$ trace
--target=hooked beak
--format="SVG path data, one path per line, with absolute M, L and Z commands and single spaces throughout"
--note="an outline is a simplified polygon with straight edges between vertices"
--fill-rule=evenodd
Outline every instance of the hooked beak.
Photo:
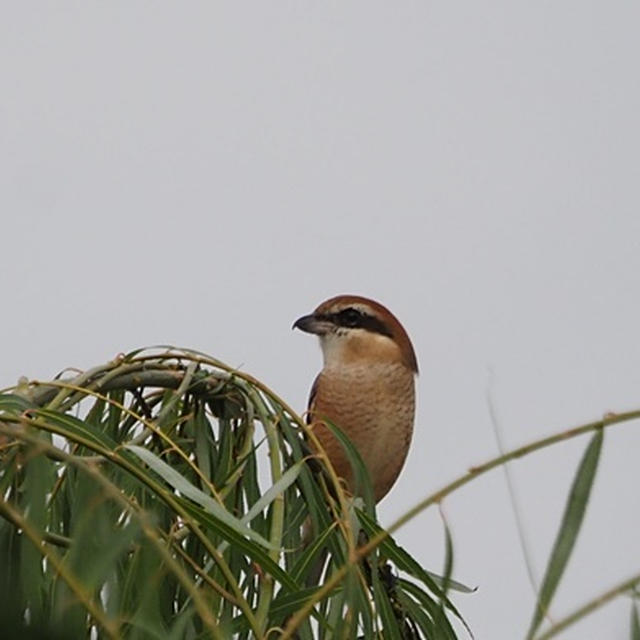
M 297 328 L 305 332 L 318 335 L 324 335 L 330 330 L 331 324 L 324 318 L 314 314 L 310 314 L 301 317 L 295 321 L 292 327 L 293 329 Z

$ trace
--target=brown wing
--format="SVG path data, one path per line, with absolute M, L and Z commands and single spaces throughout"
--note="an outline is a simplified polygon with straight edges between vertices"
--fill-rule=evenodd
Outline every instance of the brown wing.
M 311 424 L 312 420 L 312 415 L 315 404 L 315 400 L 317 395 L 317 390 L 319 381 L 321 374 L 318 374 L 315 379 L 312 385 L 307 405 L 306 424 Z
M 322 371 L 316 377 L 312 385 L 308 402 L 306 421 L 308 425 L 313 425 L 313 432 L 328 457 L 338 476 L 346 481 L 348 487 L 352 485 L 352 474 L 351 465 L 342 446 L 324 422 L 325 419 L 333 420 L 337 412 L 330 410 L 331 404 L 327 402 L 326 384 L 320 396 L 319 391 Z M 309 441 L 309 445 L 312 451 L 315 450 L 315 446 Z M 334 491 L 331 486 L 330 491 Z

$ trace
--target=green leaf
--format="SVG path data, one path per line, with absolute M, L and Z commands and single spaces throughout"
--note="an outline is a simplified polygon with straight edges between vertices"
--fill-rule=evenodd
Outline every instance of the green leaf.
M 437 629 L 444 628 L 447 619 L 445 609 L 448 605 L 447 594 L 451 580 L 451 576 L 453 568 L 453 544 L 449 528 L 443 514 L 441 513 L 445 536 L 445 556 L 443 578 L 441 588 L 444 594 L 440 599 L 440 606 L 435 619 Z
M 270 617 L 277 619 L 283 619 L 290 615 L 296 611 L 315 595 L 319 588 L 315 586 L 300 589 L 296 591 L 288 592 L 280 592 L 277 597 L 273 599 L 270 609 Z
M 587 505 L 595 477 L 602 447 L 604 433 L 602 429 L 595 433 L 586 449 L 578 468 L 568 498 L 563 516 L 546 569 L 535 610 L 527 637 L 532 638 L 539 627 L 548 609 L 556 589 L 565 570 L 583 521 Z
M 22 488 L 23 492 L 24 506 L 30 525 L 36 530 L 39 535 L 43 535 L 46 524 L 46 506 L 47 492 L 51 482 L 52 473 L 45 457 L 41 455 L 36 455 L 28 460 L 25 471 L 25 480 Z M 27 535 L 21 535 L 21 566 L 24 592 L 32 619 L 37 625 L 46 623 L 46 597 L 42 586 L 46 579 L 43 569 L 41 545 L 35 545 Z
M 465 627 L 469 629 L 467 624 L 457 609 L 448 597 L 442 587 L 446 580 L 425 570 L 401 547 L 395 542 L 391 536 L 387 536 L 378 547 L 381 553 L 395 564 L 398 569 L 421 581 L 430 591 L 441 599 L 447 609 L 452 612 Z M 365 532 L 372 537 L 383 529 L 363 511 L 357 511 L 360 522 Z M 423 603 L 433 609 L 434 615 L 438 617 L 441 606 L 433 597 L 426 592 L 419 590 L 424 597 Z M 469 593 L 475 591 L 461 584 L 449 579 L 448 586 L 462 592 Z M 449 622 L 444 618 L 443 624 Z
M 75 441 L 80 442 L 85 441 L 90 444 L 96 445 L 100 448 L 105 448 L 112 451 L 117 445 L 116 442 L 101 431 L 81 420 L 71 415 L 52 410 L 44 409 L 31 410 L 31 415 L 35 416 L 34 425 L 38 426 L 38 419 L 43 420 L 45 424 L 53 427 L 56 433 L 66 436 Z
M 315 537 L 314 539 L 306 548 L 290 571 L 291 576 L 300 583 L 315 566 L 314 561 L 325 548 L 329 537 L 335 530 L 335 526 L 331 525 L 320 535 Z
M 293 465 L 281 476 L 279 480 L 270 487 L 251 507 L 245 515 L 240 519 L 245 525 L 252 520 L 260 513 L 274 500 L 285 492 L 287 488 L 295 482 L 299 475 L 304 464 L 304 461 L 299 461 Z
M 420 604 L 421 610 L 427 614 L 431 620 L 433 625 L 433 638 L 436 640 L 456 640 L 457 636 L 447 617 L 442 617 L 440 604 L 434 601 L 432 597 L 418 585 L 402 578 L 397 581 L 397 589 L 400 595 L 404 592 L 406 598 L 408 593 Z M 458 617 L 468 630 L 471 637 L 473 637 L 468 627 L 462 618 L 457 613 Z
M 0 394 L 0 412 L 8 413 L 18 415 L 27 410 L 34 408 L 35 405 L 30 401 L 22 396 L 16 394 L 6 393 L 4 394 Z
M 453 559 L 454 555 L 453 548 L 453 544 L 450 530 L 445 520 L 443 518 L 443 522 L 445 533 L 445 558 L 442 589 L 446 596 L 449 586 L 453 569 Z
M 344 589 L 338 591 L 333 598 L 329 599 L 329 609 L 326 616 L 327 622 L 329 628 L 339 630 L 343 632 L 342 634 L 338 633 L 336 634 L 335 638 L 344 637 L 348 638 L 350 637 L 344 628 L 344 607 L 346 599 L 346 590 Z M 328 638 L 333 638 L 333 635 L 329 635 Z
M 199 405 L 194 416 L 190 422 L 193 429 L 194 437 L 194 446 L 197 464 L 200 470 L 206 478 L 211 479 L 212 475 L 212 467 L 211 454 L 215 444 L 212 440 L 211 433 L 211 428 L 204 411 L 202 405 Z
M 398 590 L 398 599 L 414 623 L 421 631 L 425 638 L 432 638 L 443 637 L 442 634 L 436 635 L 436 630 L 433 622 L 430 617 L 426 614 L 422 606 L 417 601 L 405 594 L 403 590 Z
M 299 585 L 266 554 L 261 547 L 247 540 L 244 533 L 239 533 L 235 528 L 231 527 L 223 520 L 219 519 L 188 500 L 177 498 L 181 505 L 195 518 L 197 522 L 213 530 L 230 542 L 233 547 L 244 550 L 249 557 L 260 565 L 262 569 L 278 580 L 286 587 L 291 590 L 299 590 Z
M 272 485 L 263 495 L 256 500 L 248 511 L 240 520 L 243 525 L 247 525 L 269 505 L 274 500 L 285 492 L 288 487 L 294 483 L 301 471 L 304 462 L 300 461 L 287 470 L 280 478 L 277 482 Z M 219 551 L 223 552 L 229 544 L 226 542 L 219 546 Z
M 175 490 L 199 505 L 208 513 L 215 517 L 240 536 L 245 536 L 257 542 L 266 548 L 271 549 L 276 548 L 265 538 L 248 527 L 239 519 L 234 516 L 211 497 L 192 484 L 183 476 L 153 453 L 146 448 L 135 445 L 125 445 L 126 449 L 130 450 L 142 460 Z
M 382 622 L 383 632 L 383 637 L 387 640 L 402 640 L 403 636 L 399 621 L 396 616 L 387 591 L 382 584 L 377 567 L 372 568 L 372 581 L 375 605 Z
M 399 569 L 422 581 L 429 590 L 440 597 L 447 597 L 442 588 L 445 578 L 424 569 L 390 536 L 387 536 L 378 547 L 386 557 L 394 562 Z M 358 515 L 361 525 L 370 538 L 382 531 L 381 527 L 363 511 L 358 511 Z M 453 580 L 449 580 L 448 585 L 450 589 L 466 593 L 472 593 L 476 590 Z
M 639 616 L 637 602 L 633 601 L 631 609 L 631 640 L 640 640 L 640 618 Z
M 446 579 L 445 577 L 428 570 L 424 570 L 426 574 L 430 577 L 440 590 L 444 591 L 445 580 L 449 591 L 455 591 L 467 594 L 474 593 L 477 591 L 477 587 L 472 588 L 458 581 L 451 579 L 452 578 Z

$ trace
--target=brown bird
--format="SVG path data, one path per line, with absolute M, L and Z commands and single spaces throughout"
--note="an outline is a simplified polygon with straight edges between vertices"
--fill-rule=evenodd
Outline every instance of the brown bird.
M 345 480 L 348 489 L 353 493 L 354 481 L 350 464 L 344 450 L 323 421 L 327 420 L 338 426 L 357 448 L 370 474 L 376 502 L 380 501 L 393 486 L 404 464 L 412 437 L 415 408 L 414 378 L 418 371 L 417 360 L 408 335 L 396 317 L 384 306 L 370 299 L 353 295 L 341 295 L 321 303 L 312 314 L 301 317 L 294 324 L 294 328 L 318 335 L 325 365 L 313 384 L 309 401 L 309 422 L 338 475 Z

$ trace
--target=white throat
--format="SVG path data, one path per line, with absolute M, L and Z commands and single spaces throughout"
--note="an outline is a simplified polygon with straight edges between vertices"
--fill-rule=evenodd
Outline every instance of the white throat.
M 321 349 L 323 353 L 324 367 L 349 366 L 364 366 L 382 362 L 388 363 L 399 363 L 401 359 L 400 351 L 395 341 L 387 336 L 357 328 L 342 329 L 319 336 Z

